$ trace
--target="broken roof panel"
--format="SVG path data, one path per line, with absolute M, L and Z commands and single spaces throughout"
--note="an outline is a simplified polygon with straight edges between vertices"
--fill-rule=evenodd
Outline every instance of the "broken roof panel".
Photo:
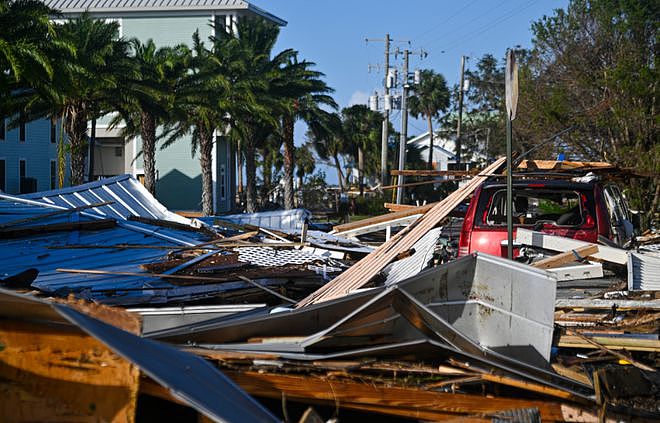
M 161 343 L 142 338 L 103 322 L 73 309 L 66 304 L 52 303 L 32 297 L 0 289 L 0 312 L 2 316 L 22 320 L 42 319 L 72 326 L 99 340 L 116 353 L 135 364 L 146 374 L 197 410 L 215 421 L 230 422 L 274 422 L 278 421 L 267 409 L 247 394 L 231 380 L 203 359 Z
M 92 182 L 77 186 L 22 195 L 21 198 L 29 199 L 69 209 L 89 205 L 106 202 L 113 203 L 89 209 L 89 211 L 105 218 L 112 218 L 125 220 L 132 216 L 137 216 L 146 218 L 167 220 L 190 225 L 190 220 L 171 212 L 146 190 L 142 184 L 130 175 L 125 174 Z

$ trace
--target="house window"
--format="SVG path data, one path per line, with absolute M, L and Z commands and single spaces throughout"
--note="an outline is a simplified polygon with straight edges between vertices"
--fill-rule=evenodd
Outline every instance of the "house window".
M 0 140 L 4 141 L 5 139 L 6 128 L 5 124 L 5 120 L 4 118 L 0 118 Z
M 51 119 L 50 126 L 50 142 L 54 144 L 55 142 L 56 144 L 56 121 L 52 120 Z
M 24 159 L 19 159 L 19 178 L 21 178 L 21 179 L 26 177 L 26 160 Z
M 123 147 L 115 147 L 114 150 L 115 157 L 122 157 L 123 155 Z
M 0 159 L 0 191 L 6 191 L 6 163 L 4 159 Z
M 50 189 L 56 189 L 57 171 L 56 161 L 51 159 L 50 164 Z
M 23 115 L 22 114 L 19 118 L 19 141 L 21 142 L 25 142 L 26 140 L 26 125 L 25 120 Z

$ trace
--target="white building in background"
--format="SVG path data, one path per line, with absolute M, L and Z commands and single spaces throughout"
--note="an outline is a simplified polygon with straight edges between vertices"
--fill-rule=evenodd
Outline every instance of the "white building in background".
M 456 159 L 455 154 L 451 152 L 455 150 L 455 145 L 454 140 L 443 137 L 438 133 L 436 133 L 433 139 L 433 149 L 432 158 L 433 168 L 436 170 L 448 170 L 448 165 L 451 163 L 455 163 Z M 428 163 L 429 157 L 430 137 L 428 131 L 406 141 L 408 146 L 413 146 L 419 149 L 423 160 Z

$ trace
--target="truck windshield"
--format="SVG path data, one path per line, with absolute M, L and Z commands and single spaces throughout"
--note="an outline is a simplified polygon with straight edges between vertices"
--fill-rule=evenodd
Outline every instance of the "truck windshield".
M 534 225 L 544 223 L 560 226 L 576 226 L 584 224 L 588 213 L 585 209 L 587 197 L 579 192 L 570 190 L 547 190 L 515 188 L 513 198 L 513 224 L 519 226 Z M 481 225 L 492 226 L 506 225 L 506 189 L 493 190 L 485 209 L 481 211 L 482 220 Z

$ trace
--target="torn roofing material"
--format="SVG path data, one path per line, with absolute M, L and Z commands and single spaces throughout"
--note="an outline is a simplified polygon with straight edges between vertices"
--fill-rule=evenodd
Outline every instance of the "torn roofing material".
M 116 353 L 135 364 L 145 373 L 197 410 L 215 421 L 224 422 L 274 422 L 278 421 L 272 414 L 214 367 L 200 358 L 161 343 L 139 337 L 79 312 L 64 304 L 52 303 L 29 296 L 0 289 L 0 315 L 14 319 L 49 321 L 73 326 L 102 342 Z
M 190 224 L 191 220 L 171 212 L 151 195 L 142 184 L 130 175 L 125 174 L 72 187 L 22 195 L 21 198 L 29 199 L 69 209 L 104 202 L 112 202 L 109 204 L 92 208 L 88 211 L 103 217 L 125 220 L 132 216 L 136 216 L 153 219 L 167 220 L 184 224 Z
M 160 303 L 175 299 L 184 299 L 196 296 L 202 297 L 218 288 L 213 286 L 179 287 L 160 278 L 113 275 L 83 275 L 58 272 L 57 268 L 98 269 L 113 272 L 144 272 L 139 265 L 159 261 L 167 254 L 167 250 L 148 247 L 169 246 L 173 248 L 198 244 L 205 239 L 198 233 L 154 226 L 137 222 L 125 222 L 120 225 L 100 230 L 45 232 L 41 234 L 32 234 L 18 238 L 0 240 L 0 275 L 13 275 L 31 267 L 37 269 L 39 274 L 32 286 L 46 292 L 66 294 L 71 291 L 82 297 L 108 303 L 136 304 L 149 302 Z M 0 201 L 0 224 L 31 218 L 38 219 L 12 226 L 13 229 L 33 226 L 73 222 L 93 222 L 98 218 L 79 212 L 50 216 L 51 208 L 9 201 Z M 143 247 L 131 249 L 113 248 L 99 248 L 113 245 L 133 245 Z M 67 248 L 72 245 L 79 245 L 85 248 Z

